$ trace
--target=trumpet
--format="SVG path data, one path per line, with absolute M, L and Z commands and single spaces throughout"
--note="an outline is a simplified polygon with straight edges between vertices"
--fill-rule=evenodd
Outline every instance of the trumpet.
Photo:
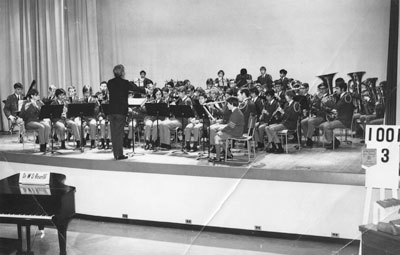
M 225 100 L 221 100 L 223 101 L 218 101 L 205 103 L 202 105 L 213 105 L 221 103 L 225 103 L 227 101 Z

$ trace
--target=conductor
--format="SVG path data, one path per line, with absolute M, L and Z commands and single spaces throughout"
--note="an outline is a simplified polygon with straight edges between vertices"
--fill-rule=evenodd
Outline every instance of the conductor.
M 128 112 L 128 95 L 130 91 L 141 93 L 145 93 L 145 89 L 137 87 L 136 85 L 124 79 L 125 75 L 125 69 L 123 65 L 119 64 L 114 67 L 113 72 L 115 78 L 108 81 L 107 85 L 109 93 L 109 117 L 111 132 L 111 142 L 112 140 L 114 158 L 117 160 L 121 160 L 129 158 L 123 154 L 123 146 L 124 128 L 126 116 Z

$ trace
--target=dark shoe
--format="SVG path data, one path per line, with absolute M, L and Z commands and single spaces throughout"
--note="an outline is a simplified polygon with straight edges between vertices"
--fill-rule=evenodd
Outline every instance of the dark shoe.
M 257 148 L 260 149 L 264 149 L 264 143 L 258 142 L 257 144 Z
M 127 139 L 126 149 L 127 147 L 127 149 L 131 149 L 131 147 L 132 139 Z
M 24 142 L 22 134 L 20 134 L 19 141 L 19 143 L 23 143 Z
M 110 139 L 106 139 L 106 144 L 105 149 L 110 149 L 111 148 L 110 143 Z
M 150 143 L 147 139 L 146 142 L 144 149 L 147 150 L 151 149 L 150 148 Z
M 276 152 L 277 149 L 275 143 L 271 143 L 271 148 L 267 148 L 266 151 L 268 153 L 272 153 Z
M 116 160 L 123 160 L 128 158 L 129 157 L 125 155 L 121 155 L 117 157 L 116 156 Z
M 86 140 L 84 138 L 81 145 L 81 147 L 85 147 L 86 145 Z
M 309 138 L 307 138 L 306 145 L 308 147 L 312 148 L 313 146 L 313 141 Z
M 187 141 L 186 144 L 186 148 L 185 146 L 186 151 L 190 151 L 191 150 L 190 141 Z
M 40 144 L 40 152 L 46 152 L 46 144 Z
M 63 140 L 61 141 L 61 145 L 60 149 L 66 149 L 65 142 L 65 140 Z
M 85 139 L 86 141 L 90 140 L 90 138 L 89 134 L 86 134 L 86 138 Z
M 216 153 L 216 149 L 215 146 L 212 146 L 210 152 L 211 153 Z
M 81 147 L 81 141 L 77 140 L 76 143 L 76 149 L 80 149 Z
M 335 144 L 335 148 L 338 148 L 340 144 L 340 141 L 339 140 L 335 138 L 334 142 Z
M 283 148 L 279 148 L 275 150 L 277 151 L 273 152 L 276 154 L 280 154 L 284 153 L 284 149 Z
M 35 143 L 38 144 L 39 144 L 39 137 L 37 135 L 36 138 Z
M 196 152 L 198 150 L 198 146 L 197 142 L 194 142 L 193 146 L 190 151 L 192 152 Z
M 58 142 L 59 140 L 57 135 L 55 135 L 53 136 L 54 142 Z
M 105 139 L 103 138 L 100 139 L 100 144 L 99 149 L 105 149 Z
M 91 140 L 91 144 L 90 148 L 92 149 L 95 148 L 95 140 Z

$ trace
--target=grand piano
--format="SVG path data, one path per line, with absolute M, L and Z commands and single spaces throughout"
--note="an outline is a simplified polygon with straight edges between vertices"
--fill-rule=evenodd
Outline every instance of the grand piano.
M 19 246 L 17 254 L 33 254 L 30 245 L 30 225 L 43 226 L 54 226 L 58 231 L 59 246 L 61 255 L 66 255 L 66 247 L 67 229 L 69 222 L 75 214 L 75 187 L 65 185 L 64 182 L 66 178 L 64 174 L 51 173 L 50 178 L 50 185 L 44 186 L 19 185 L 19 174 L 12 175 L 4 179 L 0 180 L 0 223 L 16 224 L 18 233 Z M 22 227 L 26 227 L 26 253 L 22 253 Z

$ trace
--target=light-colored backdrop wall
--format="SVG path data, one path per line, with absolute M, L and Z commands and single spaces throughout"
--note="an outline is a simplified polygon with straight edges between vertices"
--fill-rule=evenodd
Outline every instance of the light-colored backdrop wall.
M 315 85 L 321 81 L 315 76 L 338 71 L 336 78 L 340 76 L 348 80 L 347 72 L 366 71 L 365 77 L 379 77 L 379 80 L 385 80 L 386 74 L 390 1 L 384 0 L 299 0 L 259 0 L 247 1 L 243 0 L 227 1 L 205 0 L 170 0 L 138 1 L 120 0 L 99 0 L 97 4 L 101 74 L 102 80 L 110 77 L 113 65 L 121 63 L 126 66 L 128 79 L 138 78 L 140 70 L 146 70 L 149 78 L 163 85 L 166 79 L 190 79 L 195 86 L 205 86 L 206 79 L 210 77 L 216 78 L 218 69 L 224 69 L 227 77 L 234 78 L 243 66 L 256 78 L 259 74 L 259 67 L 265 65 L 274 79 L 279 77 L 279 70 L 284 67 L 288 72 L 288 76 Z

